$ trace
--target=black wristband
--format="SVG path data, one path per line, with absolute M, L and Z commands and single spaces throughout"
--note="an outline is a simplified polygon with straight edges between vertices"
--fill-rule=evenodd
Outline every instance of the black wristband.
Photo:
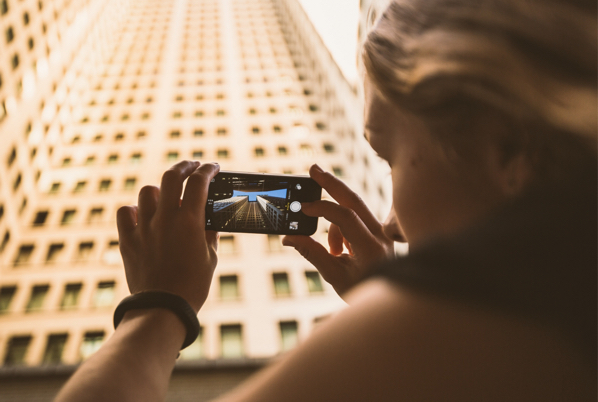
M 159 291 L 148 291 L 128 296 L 120 302 L 115 311 L 113 320 L 115 330 L 122 320 L 126 312 L 133 309 L 164 308 L 170 310 L 175 313 L 184 324 L 187 333 L 181 349 L 184 349 L 195 341 L 199 334 L 200 326 L 196 313 L 185 299 L 181 297 L 167 292 Z

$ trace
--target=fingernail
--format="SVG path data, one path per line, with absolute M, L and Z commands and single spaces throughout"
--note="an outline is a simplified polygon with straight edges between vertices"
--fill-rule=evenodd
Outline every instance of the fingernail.
M 219 165 L 219 163 L 217 162 L 211 162 L 212 164 Z
M 317 164 L 314 164 L 313 167 L 314 170 L 320 173 L 323 173 L 323 169 Z

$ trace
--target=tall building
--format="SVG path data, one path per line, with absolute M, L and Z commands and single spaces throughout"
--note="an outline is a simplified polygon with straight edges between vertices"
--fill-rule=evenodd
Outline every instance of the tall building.
M 77 364 L 92 354 L 112 332 L 112 313 L 116 304 L 128 293 L 118 247 L 114 214 L 121 205 L 135 204 L 138 190 L 145 184 L 158 184 L 163 171 L 182 158 L 219 162 L 223 170 L 304 174 L 314 161 L 348 182 L 382 219 L 389 205 L 387 174 L 363 139 L 362 114 L 356 89 L 346 82 L 297 0 L 0 0 L 0 279 L 0 397 L 47 392 L 49 399 Z M 171 393 L 195 392 L 194 401 L 215 396 L 264 364 L 270 358 L 289 349 L 311 332 L 318 322 L 345 306 L 312 266 L 292 250 L 282 249 L 279 236 L 220 234 L 219 263 L 208 299 L 199 314 L 202 330 L 196 342 L 183 352 L 175 373 Z M 276 200 L 261 197 L 252 218 L 275 222 Z M 219 385 L 196 391 L 197 378 L 219 378 Z M 325 242 L 327 224 L 322 221 L 315 237 Z M 239 208 L 243 201 L 232 198 L 221 210 Z

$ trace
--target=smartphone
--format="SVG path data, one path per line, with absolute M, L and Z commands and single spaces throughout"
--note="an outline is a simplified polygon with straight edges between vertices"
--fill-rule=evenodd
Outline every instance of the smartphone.
M 220 171 L 210 183 L 206 208 L 206 230 L 229 232 L 256 233 L 284 235 L 288 234 L 305 235 L 312 235 L 316 231 L 318 218 L 305 215 L 301 211 L 302 203 L 320 200 L 322 189 L 314 180 L 307 176 L 281 175 Z

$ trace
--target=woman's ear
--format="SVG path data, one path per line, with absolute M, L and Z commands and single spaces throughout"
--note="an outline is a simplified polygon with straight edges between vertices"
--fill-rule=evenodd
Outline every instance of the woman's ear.
M 495 160 L 494 172 L 496 181 L 502 193 L 506 196 L 516 196 L 522 193 L 529 185 L 533 177 L 533 170 L 530 156 L 526 152 L 522 151 L 514 155 L 505 156 L 504 154 L 499 156 Z

